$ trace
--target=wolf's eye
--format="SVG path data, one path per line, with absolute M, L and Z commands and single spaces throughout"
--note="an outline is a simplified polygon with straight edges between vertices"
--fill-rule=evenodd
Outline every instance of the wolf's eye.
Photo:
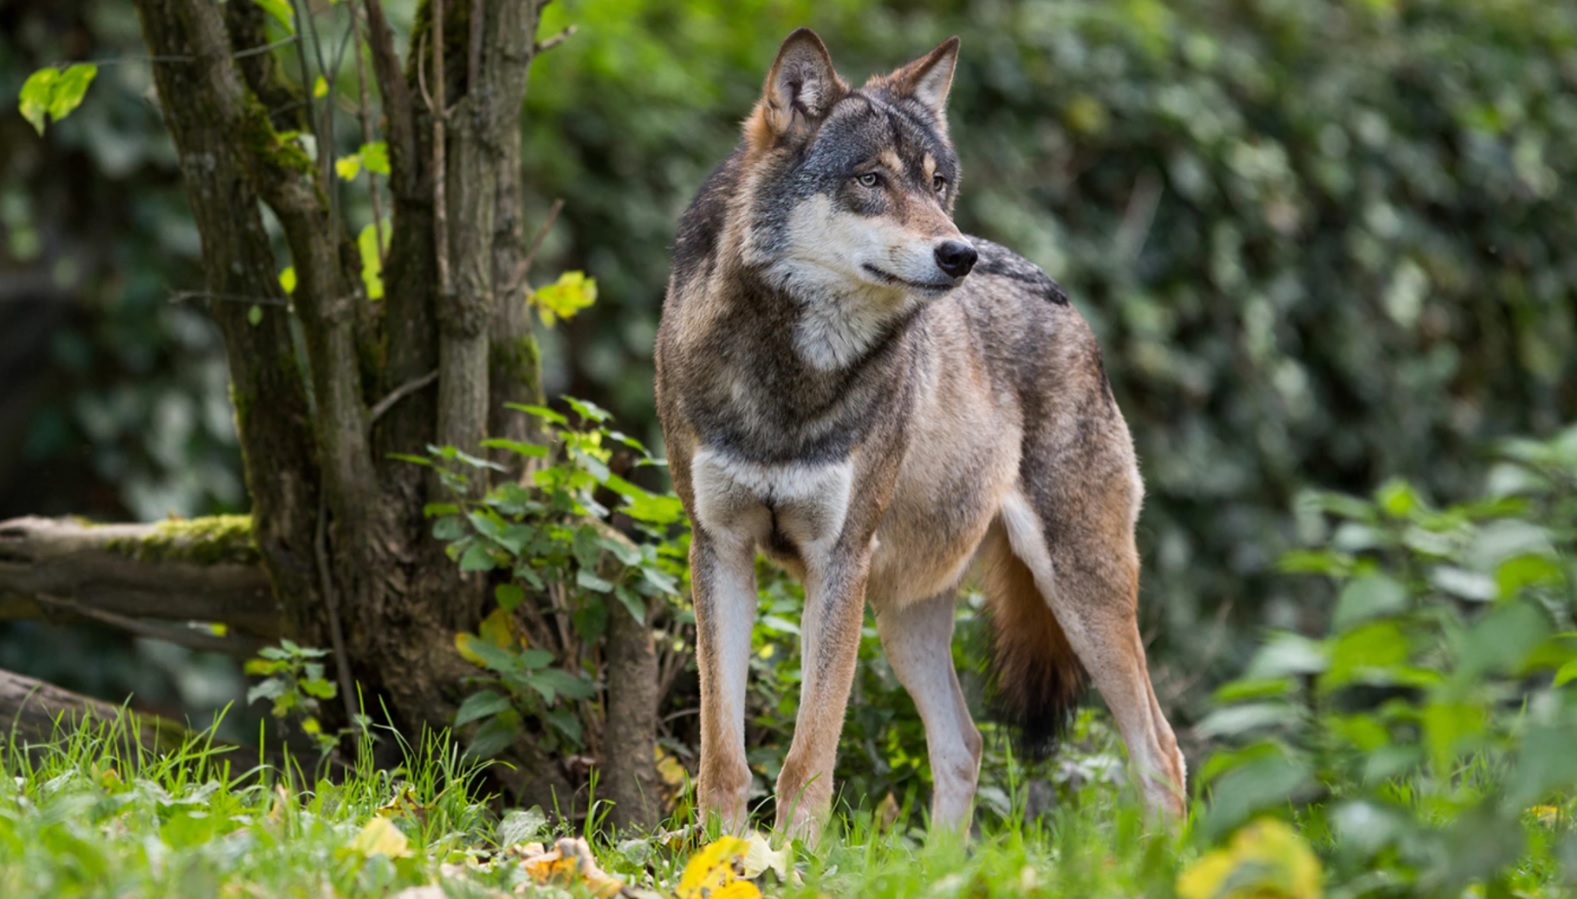
M 933 177 L 933 188 L 935 192 L 940 193 L 946 189 L 947 183 L 947 179 L 941 175 L 938 174 Z
M 861 185 L 868 188 L 876 188 L 881 182 L 881 176 L 875 172 L 869 172 L 857 176 L 856 180 Z

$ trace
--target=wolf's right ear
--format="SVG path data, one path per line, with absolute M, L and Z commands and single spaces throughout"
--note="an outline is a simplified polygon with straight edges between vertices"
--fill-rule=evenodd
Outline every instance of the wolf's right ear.
M 826 115 L 833 105 L 848 92 L 848 85 L 837 75 L 826 47 L 813 30 L 801 27 L 788 36 L 782 45 L 767 77 L 762 98 L 746 125 L 746 137 L 755 148 L 764 149 L 784 137 L 802 133 L 813 123 Z

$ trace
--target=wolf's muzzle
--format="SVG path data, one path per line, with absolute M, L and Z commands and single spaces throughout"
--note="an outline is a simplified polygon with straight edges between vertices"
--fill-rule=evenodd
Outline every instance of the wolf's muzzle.
M 968 243 L 952 240 L 947 240 L 938 245 L 934 252 L 936 264 L 946 274 L 954 278 L 960 278 L 970 273 L 978 257 L 977 251 Z

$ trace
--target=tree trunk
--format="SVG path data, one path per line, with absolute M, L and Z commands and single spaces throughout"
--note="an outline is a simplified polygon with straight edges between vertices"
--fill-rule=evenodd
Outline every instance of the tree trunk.
M 648 826 L 660 819 L 662 808 L 661 784 L 656 767 L 656 721 L 659 698 L 659 673 L 650 620 L 637 621 L 619 603 L 610 608 L 606 650 L 607 708 L 602 750 L 602 796 L 613 803 L 609 820 L 618 827 Z
M 406 727 L 447 724 L 474 670 L 454 651 L 454 633 L 475 627 L 485 609 L 484 583 L 461 577 L 428 532 L 422 505 L 440 498 L 419 467 L 387 458 L 442 443 L 474 451 L 485 433 L 494 397 L 536 400 L 535 349 L 519 318 L 493 308 L 517 297 L 495 289 L 495 257 L 511 258 L 495 241 L 519 241 L 519 118 L 541 0 L 448 0 L 442 36 L 433 34 L 434 7 L 426 2 L 419 8 L 417 48 L 403 74 L 379 3 L 362 3 L 390 148 L 393 215 L 385 300 L 372 315 L 362 294 L 357 253 L 334 195 L 332 113 L 263 64 L 240 66 L 234 52 L 262 43 L 255 14 L 202 0 L 137 0 L 165 116 L 179 152 L 188 195 L 201 233 L 209 291 L 229 356 L 259 557 L 282 611 L 282 633 L 337 652 L 344 687 L 350 679 Z M 284 295 L 259 211 L 269 205 L 282 227 L 297 277 L 294 293 Z M 263 103 L 301 107 L 322 154 L 316 163 L 276 129 L 280 114 Z M 433 103 L 446 123 L 444 193 L 435 191 L 434 114 L 419 98 L 435 85 L 443 89 Z M 499 340 L 520 348 L 533 365 L 493 367 L 491 348 Z M 454 223 L 447 246 L 435 249 L 435 222 Z M 437 271 L 447 265 L 457 274 L 452 291 L 440 292 Z M 442 75 L 431 64 L 439 54 L 447 58 Z M 541 766 L 525 747 L 520 762 Z M 310 54 L 299 54 L 310 84 Z
M 245 654 L 280 636 L 332 650 L 345 707 L 326 724 L 347 724 L 359 695 L 405 730 L 448 725 L 476 670 L 455 651 L 454 635 L 474 629 L 490 604 L 487 581 L 460 573 L 431 534 L 423 506 L 449 498 L 429 470 L 391 458 L 436 444 L 478 453 L 485 435 L 529 439 L 530 419 L 504 411 L 505 402 L 541 402 L 538 356 L 522 296 L 530 259 L 523 220 L 519 120 L 542 0 L 422 0 L 403 68 L 378 0 L 338 7 L 364 17 L 389 153 L 392 220 L 382 303 L 364 295 L 358 246 L 340 212 L 333 105 L 300 89 L 326 73 L 313 69 L 316 23 L 297 21 L 295 79 L 285 79 L 268 47 L 259 6 L 206 0 L 136 0 L 158 91 L 201 239 L 208 300 L 226 348 L 252 517 L 114 526 L 31 518 L 0 523 L 0 618 L 86 619 L 206 649 Z M 650 625 L 614 607 L 607 644 L 604 781 L 619 824 L 651 824 L 660 805 L 654 762 L 658 675 Z M 572 809 L 577 806 L 566 770 L 524 740 L 504 753 L 499 777 L 519 801 Z M 113 715 L 115 708 L 0 673 L 0 706 L 33 735 L 62 707 Z M 261 210 L 266 205 L 279 224 L 297 278 L 287 294 Z M 295 131 L 313 132 L 317 159 L 303 150 Z M 190 626 L 206 620 L 224 622 L 226 630 Z

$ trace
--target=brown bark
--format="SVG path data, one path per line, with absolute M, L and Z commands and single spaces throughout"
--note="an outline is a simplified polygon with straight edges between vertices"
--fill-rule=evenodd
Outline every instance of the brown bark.
M 441 443 L 475 451 L 501 401 L 539 399 L 535 348 L 518 291 L 500 290 L 518 265 L 522 237 L 519 120 L 542 0 L 446 0 L 444 25 L 435 31 L 430 3 L 420 4 L 415 28 L 429 55 L 411 51 L 403 74 L 379 2 L 362 0 L 390 150 L 392 213 L 384 302 L 370 308 L 361 290 L 356 254 L 333 197 L 339 187 L 324 171 L 336 148 L 321 126 L 317 165 L 275 129 L 283 106 L 306 101 L 265 59 L 235 57 L 236 46 L 257 41 L 257 12 L 199 0 L 137 0 L 164 113 L 175 141 L 202 242 L 208 287 L 229 357 L 260 560 L 280 610 L 273 630 L 338 651 L 356 682 L 407 727 L 447 724 L 474 670 L 453 651 L 453 633 L 473 628 L 486 608 L 485 586 L 478 577 L 462 578 L 429 533 L 422 505 L 443 498 L 418 467 L 388 457 Z M 279 219 L 298 279 L 293 295 L 285 296 L 258 208 L 265 202 Z M 552 768 L 524 745 L 510 754 L 519 771 Z M 423 84 L 436 88 L 442 128 L 422 101 Z M 115 592 L 77 590 L 62 597 L 78 605 Z M 434 131 L 441 135 L 443 181 L 435 185 Z M 452 288 L 440 290 L 439 263 L 452 264 Z M 123 604 L 97 612 L 145 615 Z M 430 68 L 442 52 L 442 76 Z M 535 781 L 562 783 L 557 773 Z
M 609 821 L 620 827 L 650 827 L 659 820 L 662 809 L 661 783 L 656 768 L 656 738 L 659 682 L 657 658 L 649 620 L 637 621 L 621 604 L 610 602 L 605 663 L 608 701 L 602 751 L 603 778 L 600 793 L 613 803 Z
M 204 535 L 200 527 L 181 522 L 162 525 L 92 525 L 70 520 L 24 518 L 0 522 L 0 620 L 50 619 L 62 613 L 114 623 L 103 615 L 164 620 L 223 622 L 238 631 L 260 638 L 277 638 L 283 622 L 280 608 L 248 531 Z
M 122 714 L 119 707 L 6 671 L 0 671 L 0 726 L 4 726 L 6 736 L 14 735 L 19 743 L 41 743 L 69 736 L 73 729 L 92 722 L 115 722 Z M 138 715 L 137 729 L 119 733 L 126 744 L 123 749 L 175 748 L 186 737 L 187 731 L 179 725 L 153 716 Z

